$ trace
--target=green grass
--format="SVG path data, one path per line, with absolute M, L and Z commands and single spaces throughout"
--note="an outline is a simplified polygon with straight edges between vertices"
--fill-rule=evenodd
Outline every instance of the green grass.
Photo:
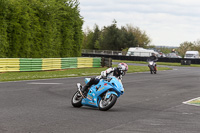
M 28 80 L 44 79 L 57 78 L 76 77 L 85 76 L 95 76 L 100 75 L 101 71 L 103 71 L 107 69 L 107 68 L 79 68 L 75 69 L 71 69 L 55 71 L 49 71 L 31 72 L 12 72 L 0 73 L 0 81 L 11 81 Z M 127 73 L 142 72 L 149 71 L 149 68 L 146 66 L 139 66 L 129 65 L 129 69 Z M 163 70 L 171 70 L 170 68 L 164 67 L 158 67 L 158 71 Z M 113 65 L 113 67 L 116 67 L 118 65 Z
M 162 62 L 158 62 L 155 64 L 160 65 L 173 66 L 189 67 L 200 67 L 200 64 L 196 64 L 186 65 L 181 65 L 181 63 L 174 63 Z M 149 64 L 147 62 L 143 61 L 133 61 L 119 60 L 113 60 L 113 62 L 119 62 L 130 63 L 143 64 Z
M 48 71 L 30 72 L 12 72 L 0 73 L 0 81 L 11 81 L 26 80 L 43 79 L 57 78 L 74 77 L 84 76 L 95 75 L 99 75 L 100 72 L 106 69 L 104 68 L 84 68 L 78 69 L 79 68 L 75 69 L 71 69 L 55 71 Z

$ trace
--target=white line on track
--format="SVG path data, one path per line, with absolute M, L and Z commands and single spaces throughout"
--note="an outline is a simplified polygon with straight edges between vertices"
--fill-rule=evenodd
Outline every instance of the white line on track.
M 28 83 L 26 84 L 30 84 L 43 85 L 49 85 L 47 84 L 51 85 L 53 85 L 56 84 L 54 85 L 60 84 L 64 84 L 62 83 L 45 83 L 35 82 L 31 82 L 33 83 Z
M 36 81 L 40 81 L 44 80 L 42 81 L 51 80 L 64 79 L 72 78 L 76 78 L 89 77 L 87 76 L 84 76 L 80 77 L 71 77 L 61 78 L 57 78 L 43 79 L 39 79 L 31 80 L 27 80 L 13 81 L 8 81 L 0 82 L 1 83 L 11 83 L 24 82 Z
M 200 98 L 200 97 L 195 98 L 184 102 L 182 103 L 184 104 L 192 105 L 196 106 L 200 106 L 199 104 L 191 103 L 190 102 L 195 100 L 199 100 Z

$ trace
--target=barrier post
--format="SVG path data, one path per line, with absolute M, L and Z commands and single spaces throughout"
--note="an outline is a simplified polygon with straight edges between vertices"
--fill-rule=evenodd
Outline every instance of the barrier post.
M 112 58 L 105 58 L 104 61 L 104 65 L 107 67 L 112 67 Z
M 191 64 L 191 60 L 181 60 L 181 65 L 190 65 Z
M 105 65 L 105 58 L 103 57 L 101 57 L 101 66 L 104 67 Z

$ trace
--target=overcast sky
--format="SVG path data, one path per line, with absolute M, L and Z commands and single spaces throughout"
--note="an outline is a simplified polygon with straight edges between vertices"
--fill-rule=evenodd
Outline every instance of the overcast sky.
M 115 19 L 119 28 L 122 26 L 126 26 L 127 23 L 135 27 L 139 27 L 143 31 L 150 37 L 152 41 L 151 44 L 158 46 L 178 46 L 185 41 L 189 41 L 192 42 L 197 41 L 200 37 L 200 0 L 79 0 L 80 4 L 80 11 L 81 15 L 84 19 L 83 31 L 87 27 L 93 30 L 94 24 L 98 25 L 100 29 L 104 26 L 108 26 L 111 25 L 113 20 Z

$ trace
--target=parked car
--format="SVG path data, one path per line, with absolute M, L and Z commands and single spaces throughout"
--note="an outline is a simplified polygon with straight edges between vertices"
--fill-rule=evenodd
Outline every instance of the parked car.
M 199 58 L 199 52 L 197 51 L 186 51 L 184 58 Z
M 167 54 L 167 57 L 170 58 L 181 58 L 181 56 L 180 56 L 175 53 L 171 53 Z
M 158 57 L 162 57 L 160 58 L 165 57 L 167 56 L 163 53 L 161 52 L 160 52 L 159 51 Z

